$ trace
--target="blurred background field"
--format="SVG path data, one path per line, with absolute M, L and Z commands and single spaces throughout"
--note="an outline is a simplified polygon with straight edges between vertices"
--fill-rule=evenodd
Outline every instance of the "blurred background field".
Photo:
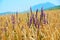
M 46 16 L 47 21 L 48 19 L 48 24 L 43 24 L 38 27 L 40 28 L 35 27 L 33 23 L 32 23 L 30 27 L 27 25 L 28 20 L 28 16 L 27 13 L 22 14 L 18 13 L 16 14 L 4 15 L 0 16 L 0 40 L 60 40 L 60 9 L 56 10 L 48 10 L 44 11 L 44 12 Z M 41 12 L 38 12 L 37 14 L 39 15 L 37 16 L 40 21 L 39 17 L 40 19 Z M 29 13 L 29 20 L 31 15 L 31 14 L 29 11 L 28 15 Z M 33 12 L 34 15 L 36 15 L 36 13 L 37 12 Z M 34 17 L 35 19 L 35 16 Z M 15 22 L 12 22 L 13 21 Z

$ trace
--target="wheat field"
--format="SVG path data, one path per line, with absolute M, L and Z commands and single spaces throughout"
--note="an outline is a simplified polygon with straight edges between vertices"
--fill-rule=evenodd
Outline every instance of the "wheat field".
M 41 26 L 37 27 L 39 26 L 34 26 L 33 21 L 32 23 L 29 27 L 28 22 L 30 18 L 31 14 L 29 11 L 29 14 L 25 13 L 21 14 L 21 13 L 16 14 L 4 15 L 0 16 L 0 40 L 60 40 L 60 10 L 59 9 L 57 10 L 48 10 L 44 11 L 45 15 L 45 17 L 48 22 L 47 24 L 43 24 L 43 22 L 40 22 L 42 23 L 38 22 L 41 23 L 39 25 Z M 37 18 L 39 22 L 40 19 L 41 11 L 40 13 L 39 11 L 37 15 L 38 15 Z M 35 16 L 36 12 L 33 12 L 34 16 L 35 19 Z

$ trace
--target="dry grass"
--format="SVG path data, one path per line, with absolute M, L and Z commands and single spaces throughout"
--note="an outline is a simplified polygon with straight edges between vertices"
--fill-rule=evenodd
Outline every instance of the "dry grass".
M 16 14 L 14 14 L 15 18 L 15 22 L 16 22 L 14 26 L 14 30 L 13 28 L 11 19 L 11 15 L 8 15 L 0 16 L 0 40 L 60 40 L 60 10 L 52 10 L 48 11 L 45 11 L 46 17 L 48 17 L 47 20 L 48 20 L 48 24 L 43 24 L 43 26 L 40 26 L 39 31 L 39 32 L 38 34 L 37 32 L 38 29 L 37 28 L 33 26 L 33 23 L 30 28 L 27 26 L 27 14 L 26 13 L 24 14 L 18 14 L 18 17 L 16 17 Z M 40 12 L 38 12 L 38 20 L 39 18 Z M 8 26 L 6 26 L 6 21 L 8 21 Z M 37 33 L 38 35 L 37 37 Z M 34 12 L 34 14 L 35 14 L 35 13 Z M 30 15 L 29 14 L 29 16 L 30 16 Z M 19 21 L 19 19 L 20 19 L 20 20 Z M 5 32 L 5 30 L 6 30 L 6 31 Z

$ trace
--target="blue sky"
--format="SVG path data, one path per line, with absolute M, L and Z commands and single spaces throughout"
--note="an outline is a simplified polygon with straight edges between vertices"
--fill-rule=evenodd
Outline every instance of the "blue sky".
M 17 12 L 15 11 L 21 12 L 26 10 L 30 8 L 30 6 L 33 6 L 37 4 L 43 3 L 50 2 L 56 5 L 60 5 L 60 0 L 0 0 L 0 12 Z

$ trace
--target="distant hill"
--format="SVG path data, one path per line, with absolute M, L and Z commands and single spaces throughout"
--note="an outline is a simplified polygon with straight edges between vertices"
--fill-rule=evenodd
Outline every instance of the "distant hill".
M 48 9 L 45 10 L 51 10 L 60 9 L 60 4 L 59 6 L 55 6 Z
M 16 12 L 2 12 L 4 13 L 0 13 L 0 15 L 4 15 L 11 14 L 16 14 Z
M 40 4 L 32 7 L 33 12 L 37 10 L 36 9 L 42 10 L 41 9 L 42 5 L 44 9 L 45 10 L 53 10 L 60 9 L 60 5 L 58 6 L 56 6 L 50 3 L 47 4 L 49 4 L 48 7 L 46 2 L 44 6 L 44 4 Z M 0 13 L 0 15 L 12 14 L 16 14 L 16 12 L 2 12 L 4 13 Z M 30 11 L 29 9 L 29 11 L 19 12 L 17 13 L 26 13 Z M 41 5 L 41 6 L 40 7 L 40 5 Z
M 55 5 L 49 2 L 46 2 L 48 3 L 39 4 L 32 6 L 32 10 L 35 11 L 37 10 L 35 9 L 39 9 L 40 10 L 42 6 L 44 9 L 48 9 L 55 6 Z

